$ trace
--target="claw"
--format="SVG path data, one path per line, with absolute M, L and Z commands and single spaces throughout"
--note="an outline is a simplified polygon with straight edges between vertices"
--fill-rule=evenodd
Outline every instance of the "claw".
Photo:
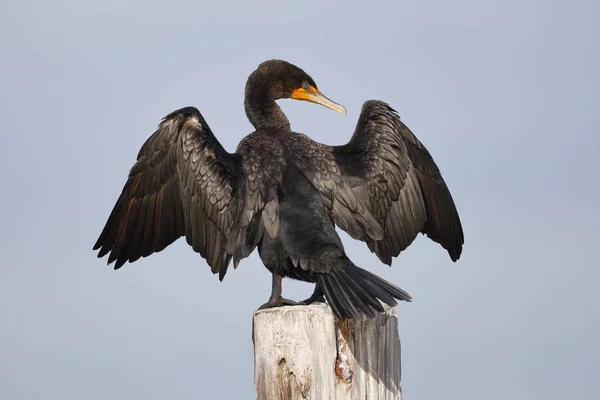
M 318 296 L 314 296 L 314 295 L 304 300 L 300 303 L 307 305 L 308 305 L 319 302 L 320 303 L 325 303 L 325 299 L 323 295 Z
M 288 299 L 281 297 L 277 298 L 279 299 L 271 299 L 266 303 L 259 307 L 259 309 L 265 309 L 284 306 L 305 305 L 304 304 L 303 302 L 298 302 Z
M 315 287 L 313 294 L 307 299 L 302 302 L 307 305 L 308 305 L 312 304 L 316 302 L 325 303 L 324 293 L 323 292 L 318 284 L 316 284 Z

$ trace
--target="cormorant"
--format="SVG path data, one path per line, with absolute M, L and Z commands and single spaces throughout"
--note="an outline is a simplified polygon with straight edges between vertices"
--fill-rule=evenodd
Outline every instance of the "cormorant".
M 395 307 L 397 300 L 411 301 L 410 295 L 398 287 L 355 265 L 346 255 L 335 225 L 347 232 L 352 238 L 363 241 L 387 265 L 422 232 L 446 249 L 454 262 L 459 259 L 464 241 L 460 220 L 451 195 L 432 156 L 387 103 L 371 100 L 364 103 L 354 134 L 346 145 L 330 146 L 313 141 L 306 135 L 292 131 L 288 120 L 275 100 L 289 98 L 317 103 L 345 115 L 345 108 L 322 95 L 313 79 L 300 68 L 282 60 L 270 60 L 261 64 L 248 78 L 245 91 L 245 112 L 256 130 L 241 141 L 235 153 L 229 153 L 223 148 L 196 107 L 182 108 L 164 117 L 155 133 L 143 144 L 126 183 L 94 248 L 100 258 L 109 253 L 108 264 L 115 262 L 115 268 L 162 250 L 183 235 L 188 244 L 205 259 L 213 272 L 222 280 L 232 259 L 235 267 L 257 247 L 263 263 L 272 274 L 272 294 L 263 308 L 299 303 L 281 297 L 282 276 L 316 283 L 314 294 L 300 305 L 327 299 L 337 319 L 371 317 L 384 310 L 380 301 Z

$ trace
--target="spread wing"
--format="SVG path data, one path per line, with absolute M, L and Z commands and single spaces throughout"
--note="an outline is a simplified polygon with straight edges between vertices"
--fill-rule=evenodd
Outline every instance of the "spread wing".
M 243 184 L 244 174 L 240 154 L 229 154 L 217 140 L 199 111 L 191 106 L 171 113 L 162 120 L 157 131 L 142 146 L 136 162 L 104 228 L 93 249 L 99 250 L 98 258 L 109 253 L 108 264 L 115 262 L 115 269 L 119 268 L 127 261 L 132 262 L 162 250 L 181 236 L 185 236 L 188 244 L 206 260 L 214 273 L 219 272 L 221 280 L 237 247 L 227 252 L 227 242 L 235 225 L 239 210 L 243 208 L 239 199 Z M 245 244 L 243 240 L 238 240 L 240 247 Z
M 394 110 L 388 104 L 378 101 L 366 101 L 363 106 L 353 137 L 346 145 L 319 149 L 324 152 L 320 161 L 307 162 L 306 175 L 322 194 L 335 223 L 355 239 L 365 241 L 371 250 L 386 264 L 391 264 L 392 258 L 408 247 L 420 232 L 426 235 L 447 250 L 452 260 L 456 261 L 460 256 L 464 239 L 461 223 L 452 197 L 437 166 L 426 148 L 402 122 Z

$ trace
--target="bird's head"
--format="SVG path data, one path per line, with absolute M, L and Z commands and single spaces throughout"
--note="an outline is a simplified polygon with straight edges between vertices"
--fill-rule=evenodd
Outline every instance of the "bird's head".
M 280 60 L 271 60 L 261 63 L 259 66 L 249 77 L 246 86 L 246 98 L 260 98 L 271 101 L 288 98 L 307 101 L 324 106 L 342 114 L 346 115 L 346 109 L 341 105 L 334 102 L 326 97 L 318 90 L 315 82 L 306 72 L 294 65 L 288 62 Z

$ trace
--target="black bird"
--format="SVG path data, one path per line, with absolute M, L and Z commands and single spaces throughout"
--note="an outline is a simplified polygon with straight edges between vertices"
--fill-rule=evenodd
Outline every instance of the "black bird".
M 126 183 L 94 248 L 100 258 L 109 253 L 108 264 L 115 262 L 115 268 L 162 250 L 183 235 L 188 244 L 205 259 L 222 281 L 232 258 L 235 266 L 257 247 L 263 263 L 272 274 L 272 294 L 263 308 L 299 303 L 281 297 L 282 276 L 316 283 L 313 295 L 301 304 L 327 300 L 338 319 L 371 317 L 384 310 L 380 301 L 394 307 L 397 300 L 410 301 L 411 297 L 402 289 L 355 265 L 346 255 L 335 224 L 353 237 L 364 242 L 387 265 L 422 232 L 445 248 L 454 262 L 459 258 L 464 240 L 460 220 L 451 195 L 431 155 L 388 104 L 380 101 L 365 101 L 353 136 L 345 146 L 330 146 L 313 141 L 306 135 L 292 131 L 288 119 L 275 101 L 284 98 L 310 101 L 344 114 L 346 110 L 320 93 L 314 80 L 301 69 L 285 61 L 271 60 L 261 64 L 248 78 L 245 91 L 245 112 L 256 130 L 241 141 L 235 153 L 229 153 L 223 148 L 198 110 L 193 107 L 182 108 L 166 116 L 156 131 L 143 145 Z

